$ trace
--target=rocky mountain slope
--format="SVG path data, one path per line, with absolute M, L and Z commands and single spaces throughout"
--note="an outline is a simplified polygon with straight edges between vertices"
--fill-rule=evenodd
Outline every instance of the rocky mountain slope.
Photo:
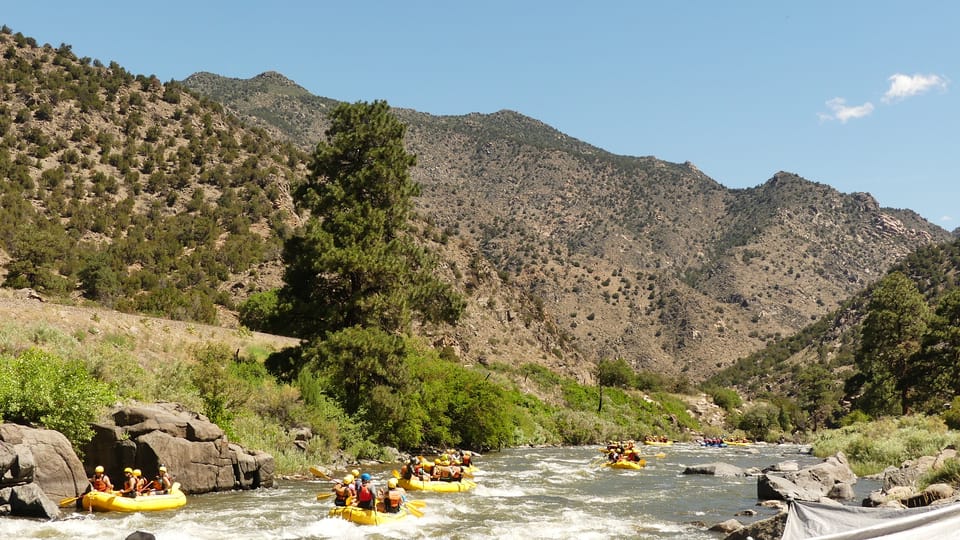
M 867 193 L 846 194 L 791 173 L 779 172 L 754 189 L 727 189 L 688 163 L 673 164 L 650 157 L 616 156 L 567 136 L 538 121 L 510 111 L 440 117 L 409 110 L 394 111 L 409 126 L 408 145 L 419 157 L 413 176 L 424 188 L 417 207 L 422 217 L 441 231 L 440 235 L 490 261 L 501 281 L 498 288 L 533 298 L 534 307 L 553 323 L 556 344 L 573 347 L 576 360 L 563 361 L 564 347 L 544 347 L 555 358 L 540 358 L 560 366 L 622 356 L 636 368 L 700 379 L 779 337 L 794 333 L 879 277 L 889 266 L 921 245 L 949 240 L 950 234 L 909 210 L 883 208 Z M 313 95 L 276 72 L 241 81 L 200 72 L 183 84 L 217 101 L 248 122 L 294 142 L 307 151 L 323 136 L 324 114 L 334 102 Z M 469 333 L 460 328 L 448 339 L 468 348 L 467 358 L 515 358 L 510 334 L 499 327 L 476 325 Z M 483 296 L 493 309 L 497 295 Z M 506 308 L 500 318 L 510 320 L 512 309 Z
M 688 164 L 614 155 L 562 134 L 543 123 L 511 111 L 443 117 L 398 108 L 395 112 L 409 126 L 408 145 L 420 158 L 412 174 L 423 187 L 413 230 L 441 256 L 442 272 L 468 299 L 467 315 L 457 328 L 417 328 L 434 344 L 467 362 L 540 363 L 588 381 L 597 359 L 622 357 L 638 368 L 700 380 L 781 335 L 789 335 L 830 310 L 917 247 L 951 237 L 909 210 L 883 209 L 867 194 L 846 194 L 783 171 L 751 190 L 729 190 Z M 236 326 L 235 307 L 251 293 L 279 285 L 279 245 L 297 223 L 288 188 L 305 174 L 309 150 L 323 135 L 326 113 L 336 102 L 313 95 L 276 72 L 241 81 L 200 73 L 181 83 L 167 83 L 75 54 L 69 45 L 45 46 L 5 28 L 0 34 L 0 273 L 6 287 L 38 289 L 47 297 L 202 322 Z

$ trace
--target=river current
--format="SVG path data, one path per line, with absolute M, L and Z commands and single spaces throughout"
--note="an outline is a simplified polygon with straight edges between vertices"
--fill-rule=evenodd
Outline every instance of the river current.
M 666 447 L 644 447 L 648 463 L 645 469 L 633 471 L 611 469 L 596 465 L 602 456 L 596 446 L 549 448 L 516 448 L 477 457 L 476 489 L 463 493 L 409 492 L 410 498 L 426 501 L 422 519 L 411 517 L 391 525 L 361 526 L 326 516 L 332 502 L 316 500 L 316 493 L 329 492 L 331 482 L 319 480 L 279 480 L 273 489 L 188 496 L 187 505 L 180 510 L 132 514 L 67 512 L 62 520 L 49 522 L 0 517 L 0 539 L 16 538 L 121 540 L 137 529 L 155 534 L 158 540 L 260 540 L 449 538 L 454 539 L 635 539 L 716 540 L 723 535 L 706 531 L 705 527 L 734 517 L 743 510 L 756 510 L 757 516 L 736 518 L 745 523 L 773 515 L 774 511 L 756 506 L 756 477 L 719 477 L 681 474 L 686 466 L 723 461 L 743 468 L 764 468 L 786 460 L 797 461 L 801 467 L 821 461 L 803 453 L 794 445 L 758 445 L 750 447 L 707 448 L 680 443 Z M 384 486 L 396 465 L 367 468 L 379 486 Z M 858 501 L 878 485 L 862 478 L 857 484 Z

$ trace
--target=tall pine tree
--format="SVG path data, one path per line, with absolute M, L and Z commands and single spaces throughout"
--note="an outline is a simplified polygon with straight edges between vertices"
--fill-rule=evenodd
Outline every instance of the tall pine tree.
M 409 170 L 415 163 L 415 156 L 405 151 L 403 144 L 405 126 L 391 114 L 387 102 L 340 104 L 332 113 L 326 141 L 319 143 L 314 153 L 309 176 L 293 193 L 298 209 L 309 213 L 309 219 L 300 233 L 285 244 L 285 285 L 280 292 L 280 300 L 290 307 L 288 321 L 294 334 L 305 339 L 324 338 L 328 333 L 355 326 L 378 328 L 389 333 L 407 333 L 414 313 L 429 322 L 455 322 L 462 313 L 464 304 L 461 298 L 434 276 L 435 260 L 406 233 L 413 197 L 419 194 L 419 187 L 410 179 Z
M 305 224 L 284 246 L 285 283 L 278 293 L 278 301 L 291 334 L 306 340 L 298 353 L 285 356 L 281 370 L 290 378 L 306 365 L 322 379 L 349 415 L 356 415 L 377 432 L 381 441 L 408 447 L 417 444 L 421 430 L 409 420 L 418 417 L 415 400 L 411 400 L 411 376 L 406 365 L 406 337 L 415 318 L 423 322 L 454 323 L 464 310 L 464 300 L 435 276 L 436 259 L 415 241 L 407 229 L 418 187 L 408 173 L 416 158 L 403 148 L 405 126 L 390 113 L 387 102 L 340 104 L 331 114 L 331 125 L 313 155 L 308 178 L 294 190 L 294 202 L 308 218 Z
M 865 377 L 866 387 L 859 406 L 867 413 L 902 415 L 909 404 L 909 396 L 917 383 L 911 375 L 914 357 L 920 350 L 930 317 L 930 309 L 915 283 L 901 272 L 892 272 L 882 279 L 873 290 L 861 331 L 861 346 L 855 357 L 856 366 Z

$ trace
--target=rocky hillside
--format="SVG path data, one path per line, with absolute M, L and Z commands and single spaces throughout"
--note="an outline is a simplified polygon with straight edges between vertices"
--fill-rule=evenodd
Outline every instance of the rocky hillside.
M 468 362 L 540 363 L 588 381 L 596 360 L 621 356 L 637 368 L 701 379 L 782 335 L 790 335 L 875 279 L 906 253 L 951 235 L 908 210 L 883 209 L 868 194 L 846 194 L 782 171 L 754 189 L 729 190 L 688 164 L 609 154 L 515 112 L 439 117 L 408 110 L 394 111 L 408 126 L 408 147 L 420 157 L 413 177 L 424 186 L 413 231 L 440 254 L 443 273 L 469 300 L 465 319 L 457 328 L 418 328 L 431 342 Z M 275 72 L 241 81 L 200 73 L 181 83 L 167 83 L 75 54 L 70 46 L 50 47 L 4 28 L 0 35 L 0 272 L 5 288 L 33 288 L 48 297 L 182 320 L 236 326 L 236 306 L 250 294 L 279 285 L 281 242 L 300 221 L 292 207 L 288 187 L 304 176 L 309 149 L 321 138 L 332 100 L 315 96 Z
M 419 159 L 413 176 L 424 187 L 419 202 L 420 215 L 458 245 L 473 247 L 492 264 L 504 287 L 534 297 L 534 303 L 556 327 L 559 344 L 571 344 L 580 359 L 623 357 L 637 368 L 702 378 L 779 337 L 789 335 L 825 314 L 884 273 L 889 266 L 922 245 L 949 240 L 950 234 L 908 210 L 883 208 L 867 193 L 846 194 L 791 173 L 779 172 L 754 189 L 727 189 L 689 164 L 673 164 L 650 157 L 616 156 L 567 136 L 538 121 L 511 111 L 440 117 L 403 109 L 395 112 L 409 126 L 408 143 Z M 248 122 L 294 142 L 307 152 L 323 135 L 324 115 L 333 102 L 313 95 L 276 72 L 240 81 L 202 72 L 184 80 L 184 85 L 216 100 Z M 468 333 L 462 328 L 449 339 L 466 345 L 467 334 L 475 334 L 466 356 L 500 358 L 507 335 L 481 326 Z M 547 347 L 561 364 L 564 348 Z M 512 316 L 507 308 L 500 316 L 507 321 Z M 484 297 L 495 306 L 496 296 Z

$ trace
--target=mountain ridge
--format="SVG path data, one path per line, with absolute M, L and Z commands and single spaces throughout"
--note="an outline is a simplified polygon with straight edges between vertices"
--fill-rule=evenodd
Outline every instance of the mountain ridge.
M 408 126 L 408 144 L 419 159 L 412 176 L 424 187 L 417 209 L 438 226 L 477 244 L 486 258 L 516 286 L 545 300 L 553 322 L 567 334 L 587 358 L 623 357 L 635 367 L 686 376 L 719 368 L 779 337 L 796 331 L 881 275 L 893 262 L 921 245 L 951 238 L 948 232 L 908 210 L 882 208 L 869 194 L 843 194 L 833 188 L 781 171 L 754 188 L 728 189 L 689 163 L 670 163 L 651 157 L 618 156 L 563 134 L 548 125 L 514 111 L 437 116 L 396 108 L 395 112 Z M 243 118 L 270 127 L 305 149 L 322 135 L 322 111 L 300 110 L 311 129 L 287 130 L 227 95 L 214 75 L 200 83 L 188 77 L 183 84 L 218 101 Z M 289 99 L 262 86 L 245 89 L 280 111 L 296 107 Z M 231 80 L 233 93 L 245 83 Z
M 634 368 L 697 381 L 822 316 L 916 247 L 949 239 L 950 234 L 909 211 L 881 208 L 871 196 L 846 194 L 783 171 L 755 188 L 729 190 L 688 163 L 671 163 L 651 157 L 618 156 L 568 136 L 542 122 L 513 111 L 440 117 L 405 109 L 393 110 L 407 125 L 407 145 L 419 158 L 411 174 L 423 188 L 410 231 L 439 254 L 441 275 L 468 297 L 466 316 L 458 327 L 418 327 L 417 333 L 465 363 L 539 363 L 590 382 L 598 359 L 623 357 Z M 299 221 L 288 193 L 306 173 L 310 150 L 323 136 L 326 112 L 338 102 L 312 94 L 278 72 L 266 72 L 251 79 L 231 79 L 208 73 L 168 83 L 75 55 L 69 46 L 39 46 L 29 38 L 0 32 L 0 169 L 5 180 L 0 241 L 1 273 L 8 288 L 35 287 L 47 296 L 64 295 L 69 303 L 93 301 L 111 308 L 235 326 L 237 305 L 253 293 L 279 286 L 282 267 L 279 248 Z

